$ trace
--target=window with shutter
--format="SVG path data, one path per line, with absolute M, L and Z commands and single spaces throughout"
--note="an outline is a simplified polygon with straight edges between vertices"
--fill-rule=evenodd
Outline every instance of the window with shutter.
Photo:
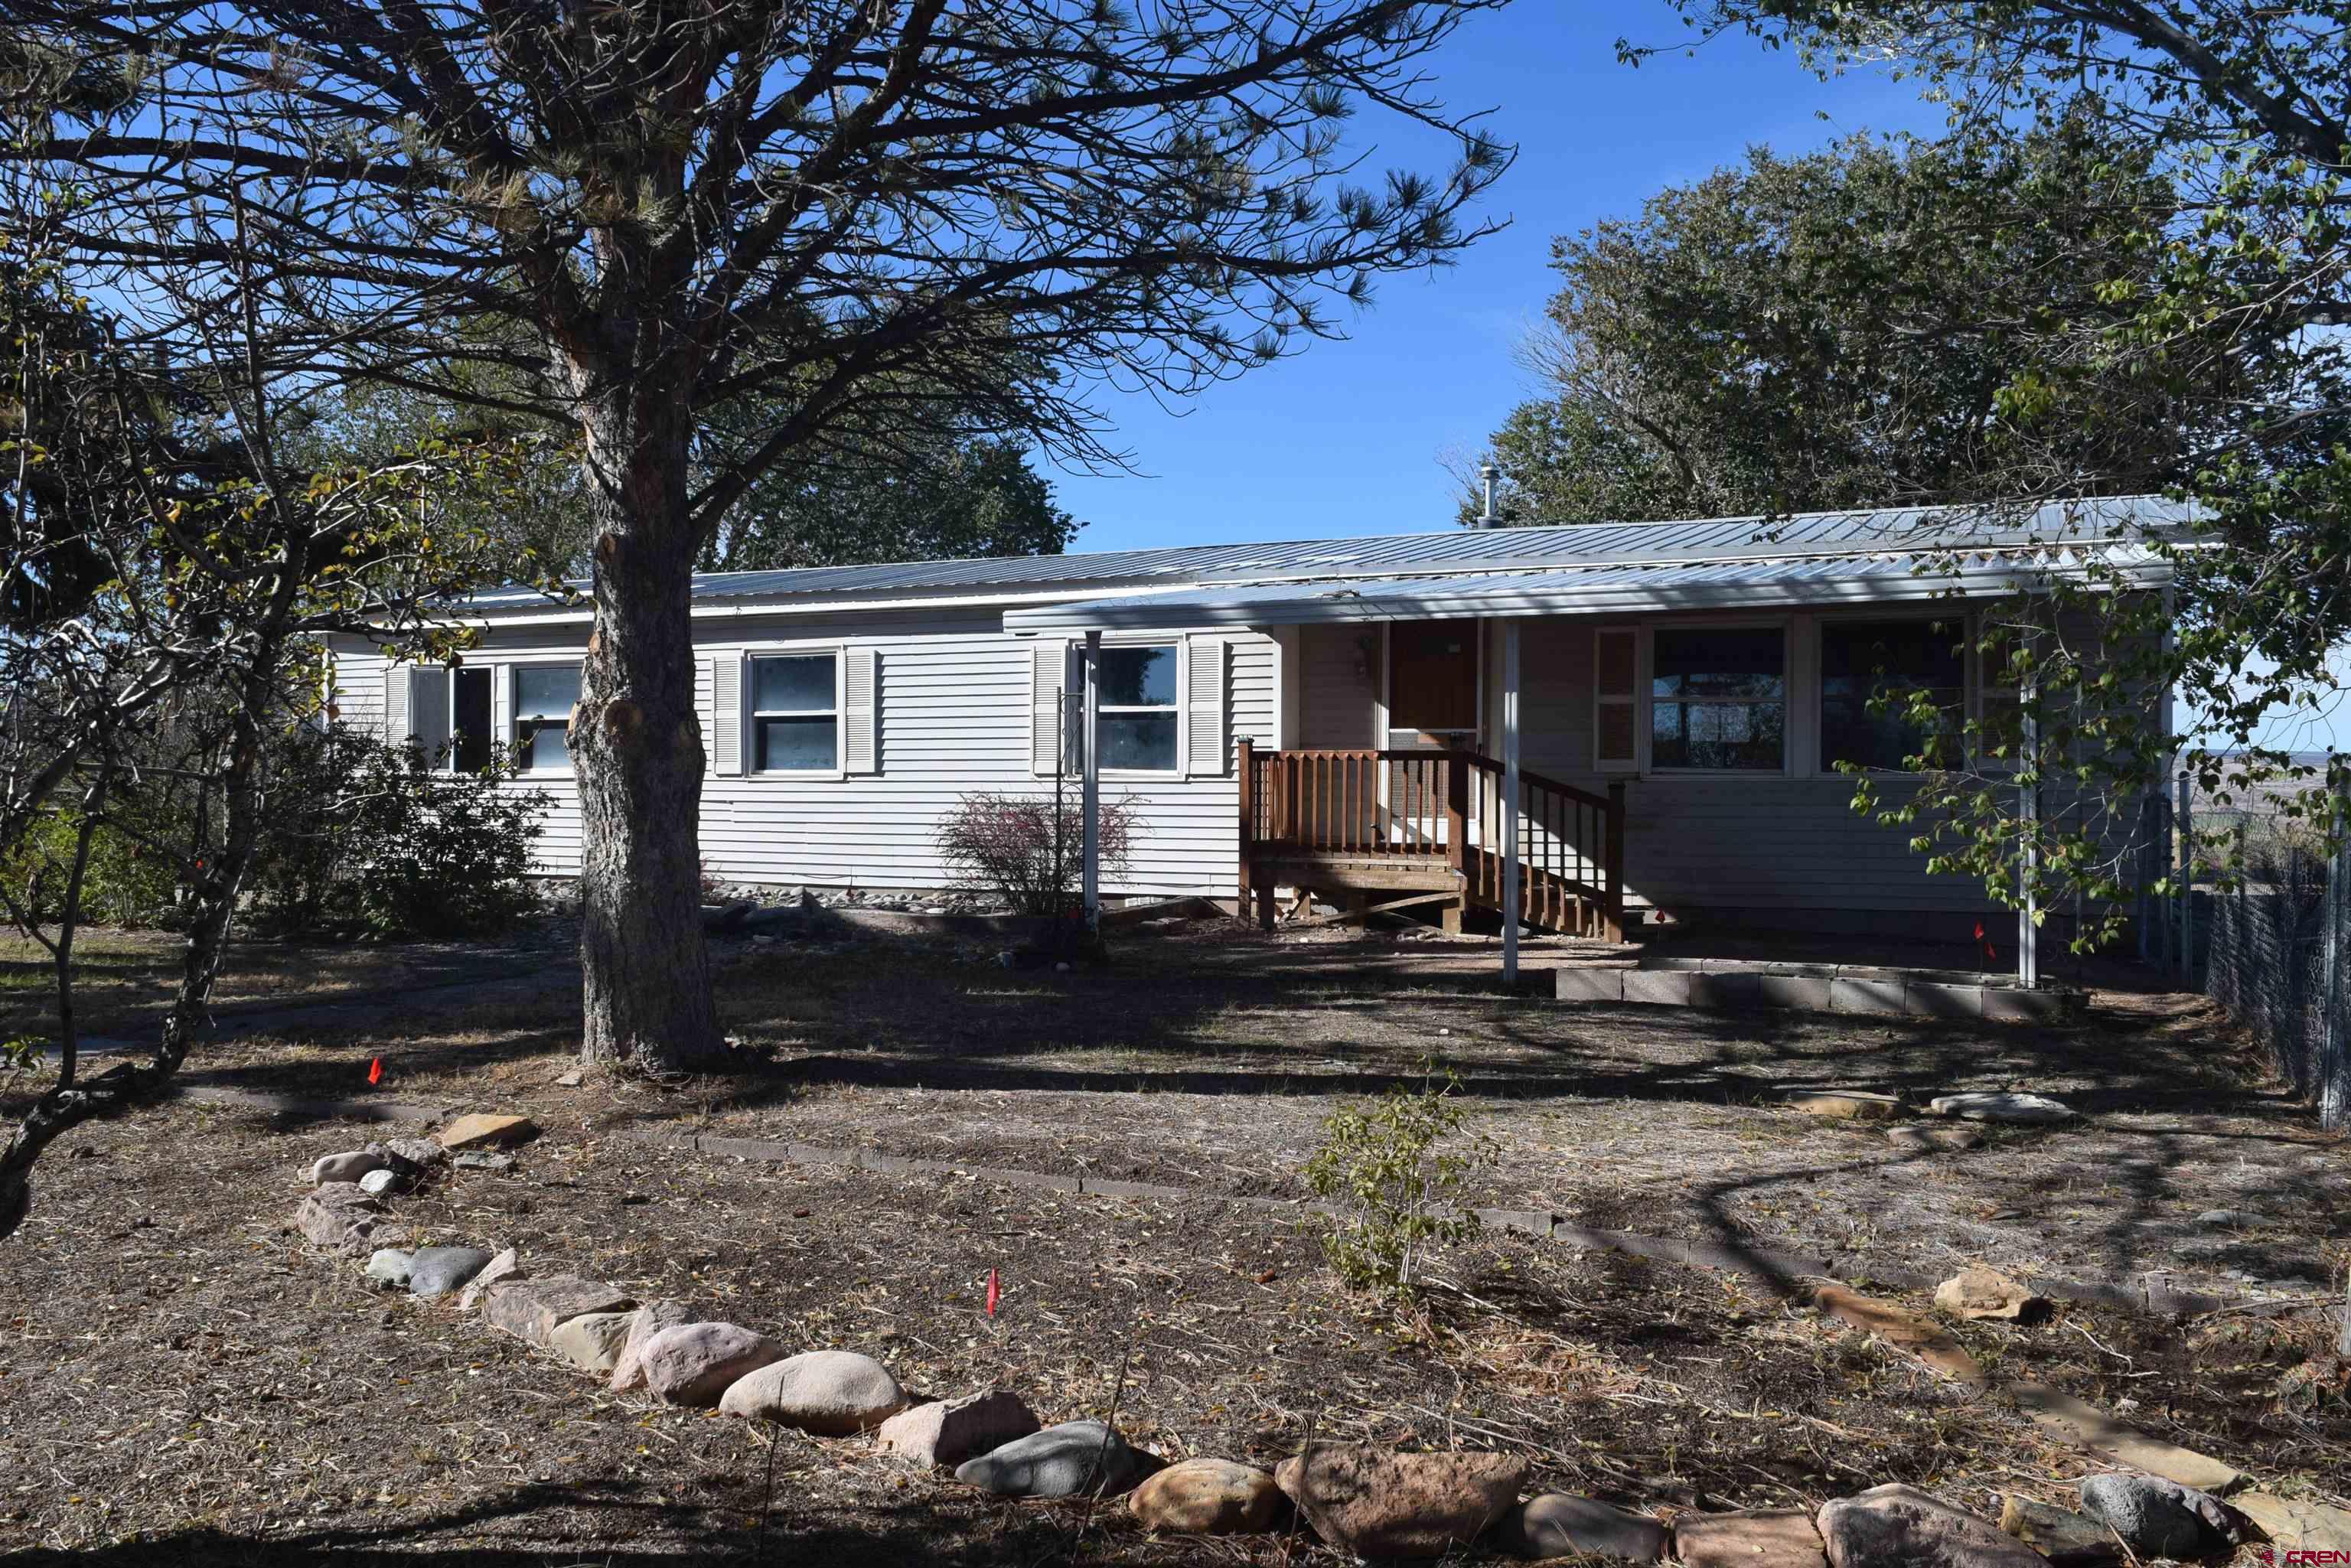
M 1191 639 L 1186 644 L 1186 772 L 1193 776 L 1222 776 L 1230 754 L 1226 736 L 1228 643 L 1219 639 Z
M 1638 767 L 1638 631 L 1635 629 L 1605 629 L 1595 632 L 1593 742 L 1595 767 L 1601 770 L 1629 771 Z

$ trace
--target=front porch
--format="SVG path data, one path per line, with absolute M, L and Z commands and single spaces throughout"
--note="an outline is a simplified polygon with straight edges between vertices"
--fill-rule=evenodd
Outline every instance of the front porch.
M 1625 783 L 1614 780 L 1603 796 L 1465 749 L 1392 748 L 1261 750 L 1245 737 L 1237 746 L 1241 908 L 1267 930 L 1276 922 L 1276 889 L 1287 885 L 1341 903 L 1346 918 L 1413 910 L 1435 913 L 1446 931 L 1458 933 L 1469 908 L 1517 913 L 1515 925 L 1553 934 L 1622 941 L 1625 933 L 1624 857 Z

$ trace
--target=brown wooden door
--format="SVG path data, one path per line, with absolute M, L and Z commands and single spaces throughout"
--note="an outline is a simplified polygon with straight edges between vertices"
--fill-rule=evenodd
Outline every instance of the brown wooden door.
M 1473 747 L 1479 726 L 1478 711 L 1479 679 L 1478 622 L 1469 620 L 1393 623 L 1390 630 L 1389 723 L 1392 732 L 1419 731 L 1440 742 Z

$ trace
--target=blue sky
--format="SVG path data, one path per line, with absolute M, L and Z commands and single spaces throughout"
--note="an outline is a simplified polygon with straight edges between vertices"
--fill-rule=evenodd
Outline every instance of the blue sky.
M 1822 82 L 1786 55 L 1734 37 L 1632 68 L 1615 61 L 1617 37 L 1671 42 L 1685 31 L 1665 0 L 1607 5 L 1525 0 L 1503 12 L 1474 18 L 1432 61 L 1439 95 L 1457 110 L 1493 109 L 1488 125 L 1519 148 L 1518 162 L 1486 197 L 1482 211 L 1511 222 L 1445 270 L 1383 278 L 1370 308 L 1341 316 L 1348 339 L 1313 343 L 1299 356 L 1224 384 L 1169 411 L 1141 395 L 1099 398 L 1139 476 L 1057 476 L 1061 502 L 1086 523 L 1078 549 L 1421 530 L 1452 526 L 1452 489 L 1438 456 L 1447 447 L 1472 450 L 1529 390 L 1511 350 L 1554 287 L 1548 261 L 1551 238 L 1636 209 L 1652 193 L 1739 161 L 1753 144 L 1796 152 L 1859 130 L 1934 131 L 1941 115 L 1910 87 L 1872 73 Z M 1374 168 L 1400 166 L 1443 172 L 1444 144 L 1418 128 L 1369 116 L 1357 123 Z

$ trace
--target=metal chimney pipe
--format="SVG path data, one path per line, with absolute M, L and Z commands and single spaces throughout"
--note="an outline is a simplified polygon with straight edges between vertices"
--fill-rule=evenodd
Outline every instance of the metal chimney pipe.
M 1489 462 L 1481 465 L 1480 473 L 1483 483 L 1483 510 L 1477 525 L 1482 528 L 1493 528 L 1502 524 L 1496 509 L 1496 486 L 1499 471 L 1497 465 Z

